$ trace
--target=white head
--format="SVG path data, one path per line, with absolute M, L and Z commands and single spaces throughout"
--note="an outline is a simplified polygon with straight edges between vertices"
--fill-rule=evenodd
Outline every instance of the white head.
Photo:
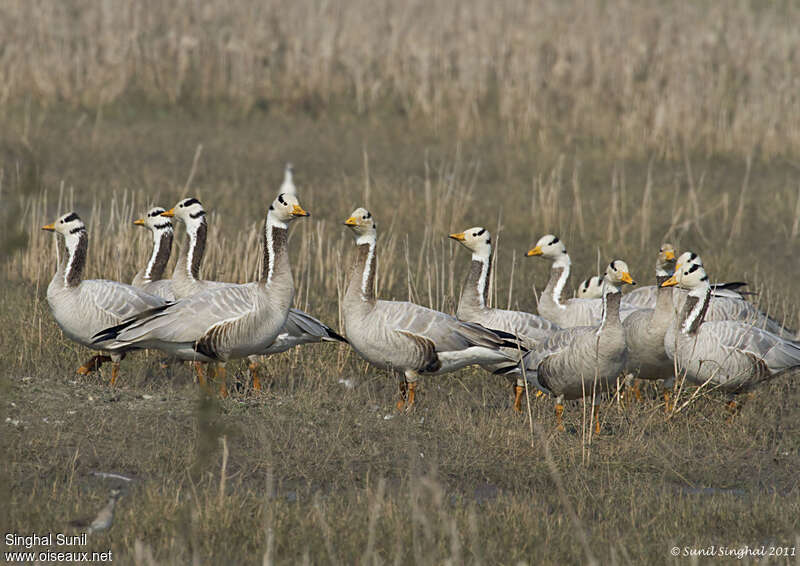
M 682 267 L 688 265 L 697 264 L 701 266 L 703 265 L 702 259 L 694 252 L 686 251 L 677 258 L 676 265 L 676 271 Z
M 460 233 L 454 233 L 449 235 L 450 238 L 460 242 L 468 249 L 473 252 L 473 259 L 485 260 L 489 258 L 491 254 L 491 237 L 489 232 L 483 227 L 475 227 L 466 230 Z
M 540 238 L 534 247 L 527 252 L 526 256 L 541 256 L 554 261 L 556 265 L 568 263 L 568 259 L 566 247 L 562 241 L 556 236 L 549 234 Z
M 602 278 L 598 276 L 592 276 L 592 277 L 582 282 L 578 288 L 577 296 L 580 298 L 591 299 L 601 298 L 603 293 L 602 288 Z
M 297 196 L 297 190 L 295 185 L 293 181 L 293 175 L 294 171 L 293 164 L 289 162 L 286 165 L 284 173 L 284 178 L 279 191 L 283 194 L 289 194 Z
M 268 216 L 268 222 L 276 226 L 286 228 L 290 222 L 296 218 L 310 216 L 310 213 L 306 211 L 300 206 L 298 198 L 294 195 L 281 193 L 277 197 L 269 207 Z
M 707 290 L 710 285 L 708 276 L 704 268 L 701 263 L 694 262 L 682 265 L 681 264 L 673 276 L 661 285 L 665 287 L 677 285 L 690 291 L 690 295 L 700 297 L 704 296 Z
M 357 244 L 372 243 L 376 242 L 377 227 L 373 217 L 369 211 L 360 207 L 353 211 L 344 224 L 352 229 L 355 235 Z
M 84 223 L 74 211 L 63 215 L 53 223 L 42 227 L 43 230 L 54 232 L 63 236 L 68 246 L 77 242 L 81 235 L 86 234 L 86 227 Z
M 161 207 L 152 207 L 144 217 L 134 221 L 134 225 L 145 226 L 155 233 L 159 233 L 165 231 L 172 231 L 173 227 L 172 220 L 168 217 L 164 217 L 163 214 L 167 211 Z
M 161 214 L 161 216 L 168 217 L 173 217 L 185 223 L 188 229 L 196 226 L 203 222 L 206 212 L 199 200 L 193 197 L 189 197 L 181 200 L 171 209 Z
M 626 284 L 635 285 L 635 282 L 630 275 L 628 266 L 623 260 L 613 260 L 608 266 L 604 275 L 604 282 L 613 290 L 619 291 L 618 286 L 621 284 Z

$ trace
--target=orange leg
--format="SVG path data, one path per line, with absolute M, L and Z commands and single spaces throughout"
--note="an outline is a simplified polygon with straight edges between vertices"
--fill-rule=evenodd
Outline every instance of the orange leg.
M 595 434 L 599 434 L 601 430 L 599 415 L 599 406 L 595 405 L 594 409 L 595 425 L 595 426 L 594 430 Z
M 196 372 L 198 382 L 202 387 L 206 387 L 206 380 L 203 368 L 203 362 L 193 362 L 194 368 Z
M 396 405 L 398 411 L 403 410 L 406 404 L 408 397 L 408 383 L 404 377 L 401 381 L 399 386 L 400 390 L 400 399 Z
M 515 385 L 514 390 L 515 394 L 514 405 L 514 411 L 518 413 L 522 413 L 522 397 L 524 393 L 524 387 L 519 385 Z
M 635 398 L 637 402 L 641 402 L 642 400 L 642 395 L 640 389 L 640 384 L 639 380 L 634 380 L 634 382 L 633 387 L 632 387 Z
M 217 369 L 216 378 L 219 382 L 219 393 L 220 397 L 224 398 L 228 398 L 228 392 L 226 384 L 226 376 L 227 374 L 225 365 L 219 365 Z
M 556 422 L 556 430 L 563 432 L 565 429 L 563 423 L 563 416 L 564 408 L 563 404 L 559 403 L 555 406 Z
M 110 357 L 106 355 L 95 355 L 85 362 L 77 369 L 77 373 L 83 375 L 87 375 L 91 372 L 99 370 L 99 369 L 103 363 L 111 361 Z
M 251 374 L 252 380 L 252 384 L 253 390 L 261 392 L 262 388 L 259 376 L 258 371 L 259 364 L 252 361 L 248 364 L 248 368 Z
M 412 409 L 414 405 L 415 401 L 415 395 L 416 381 L 408 383 L 408 398 L 406 406 L 407 411 Z
M 115 386 L 115 384 L 119 374 L 119 370 L 120 364 L 119 362 L 112 362 L 112 371 L 110 383 L 111 387 Z
M 670 413 L 672 409 L 671 392 L 667 390 L 668 391 L 664 391 L 663 395 L 665 404 L 665 411 L 666 413 Z

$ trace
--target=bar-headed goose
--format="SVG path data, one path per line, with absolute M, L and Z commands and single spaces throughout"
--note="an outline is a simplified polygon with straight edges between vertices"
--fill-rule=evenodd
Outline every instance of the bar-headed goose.
M 548 234 L 539 239 L 535 247 L 527 251 L 527 256 L 540 256 L 552 261 L 551 276 L 544 290 L 539 298 L 538 309 L 539 314 L 563 328 L 568 328 L 578 326 L 592 326 L 600 323 L 603 308 L 601 299 L 588 299 L 574 298 L 562 301 L 562 294 L 570 274 L 571 261 L 564 244 L 556 235 Z M 620 314 L 623 319 L 633 312 L 633 308 L 622 308 Z
M 784 371 L 800 369 L 800 343 L 784 339 L 777 335 L 747 323 L 735 320 L 707 320 L 707 314 L 714 301 L 705 269 L 699 263 L 679 264 L 675 274 L 661 285 L 666 286 L 678 285 L 689 292 L 682 312 L 676 323 L 677 328 L 673 340 L 665 339 L 665 351 L 676 363 L 679 374 L 685 372 L 687 379 L 696 384 L 708 383 L 727 392 L 741 392 Z
M 182 250 L 173 274 L 172 283 L 179 298 L 187 297 L 206 290 L 230 286 L 236 284 L 226 282 L 200 279 L 200 274 L 206 242 L 208 228 L 205 209 L 197 198 L 188 198 L 180 201 L 171 210 L 164 212 L 163 216 L 174 217 L 182 221 L 186 227 L 187 239 L 186 246 Z M 261 390 L 261 381 L 259 377 L 258 357 L 283 352 L 300 345 L 325 341 L 346 341 L 332 329 L 314 317 L 298 309 L 291 308 L 285 326 L 281 330 L 275 342 L 258 354 L 250 357 L 249 366 L 255 390 Z M 280 193 L 297 198 L 296 189 L 292 180 L 292 165 L 287 163 L 285 176 Z
M 604 293 L 601 301 L 602 311 L 600 325 L 567 328 L 554 333 L 548 339 L 526 354 L 519 365 L 510 371 L 514 373 L 521 373 L 524 364 L 526 376 L 542 391 L 556 398 L 556 413 L 559 429 L 563 410 L 563 401 L 578 399 L 591 395 L 595 389 L 601 392 L 611 388 L 622 371 L 626 360 L 626 350 L 625 334 L 619 315 L 621 293 L 619 288 L 620 284 L 634 284 L 626 263 L 620 259 L 609 263 L 604 276 Z
M 170 279 L 164 279 L 163 275 L 170 258 L 174 232 L 171 219 L 161 216 L 166 210 L 161 207 L 152 207 L 143 218 L 135 220 L 134 224 L 148 228 L 152 232 L 153 242 L 153 247 L 151 255 L 146 266 L 136 274 L 131 283 L 134 287 L 140 288 L 147 292 L 168 300 L 175 300 L 175 295 L 172 289 L 172 283 Z
M 753 304 L 743 298 L 740 294 L 728 289 L 721 291 L 712 284 L 712 296 L 704 319 L 709 321 L 726 320 L 733 320 L 743 322 L 770 332 L 788 340 L 794 340 L 796 336 L 795 331 L 786 328 L 777 321 L 761 311 Z M 678 258 L 677 268 L 693 265 L 703 266 L 703 261 L 695 252 L 687 251 Z M 675 294 L 674 302 L 677 312 L 681 312 L 688 293 L 685 289 L 679 288 Z
M 53 316 L 66 337 L 82 345 L 105 353 L 91 357 L 77 371 L 81 374 L 88 374 L 107 361 L 112 361 L 111 385 L 115 384 L 119 371 L 119 363 L 129 348 L 116 349 L 110 354 L 105 342 L 94 342 L 93 335 L 102 329 L 119 323 L 128 318 L 149 309 L 166 305 L 165 300 L 130 285 L 108 280 L 84 280 L 82 276 L 86 261 L 88 245 L 88 235 L 85 225 L 76 213 L 72 212 L 62 216 L 53 223 L 42 227 L 43 230 L 55 232 L 57 237 L 58 262 L 57 269 L 47 289 L 47 297 Z
M 376 247 L 377 231 L 373 216 L 363 208 L 357 208 L 344 223 L 354 232 L 357 247 L 356 258 L 342 302 L 342 312 L 347 339 L 358 354 L 373 365 L 391 372 L 403 374 L 405 378 L 401 385 L 401 398 L 397 408 L 412 407 L 414 403 L 416 382 L 419 374 L 443 374 L 471 365 L 513 361 L 515 358 L 502 349 L 514 345 L 499 334 L 474 323 L 461 321 L 449 315 L 408 302 L 377 300 L 375 294 Z
M 133 346 L 159 349 L 182 359 L 220 364 L 220 394 L 225 395 L 225 361 L 262 353 L 274 342 L 286 321 L 293 296 L 294 288 L 287 250 L 287 236 L 289 224 L 297 217 L 309 216 L 294 196 L 280 194 L 270 206 L 266 217 L 262 240 L 263 261 L 259 281 L 243 284 L 232 284 L 207 290 L 133 318 L 97 333 L 94 340 L 107 342 L 111 350 L 124 349 Z
M 559 327 L 547 319 L 525 312 L 497 309 L 488 307 L 488 292 L 492 258 L 491 234 L 483 227 L 474 227 L 459 233 L 452 234 L 448 237 L 459 242 L 472 252 L 472 260 L 459 301 L 456 314 L 460 320 L 477 323 L 487 328 L 500 330 L 513 334 L 519 338 L 528 350 L 549 337 Z M 515 394 L 514 409 L 521 412 L 521 402 L 525 384 L 520 377 L 514 387 Z M 495 364 L 484 367 L 487 371 L 493 372 L 500 368 Z

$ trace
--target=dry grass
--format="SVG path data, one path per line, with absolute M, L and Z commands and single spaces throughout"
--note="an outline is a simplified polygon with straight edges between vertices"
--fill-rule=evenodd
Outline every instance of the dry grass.
M 321 114 L 345 111 L 376 117 L 400 114 L 412 123 L 421 117 L 441 132 L 471 137 L 500 129 L 509 139 L 535 139 L 541 146 L 582 144 L 597 138 L 605 140 L 617 155 L 653 153 L 678 156 L 684 148 L 705 153 L 730 152 L 744 156 L 756 149 L 768 155 L 795 156 L 800 148 L 800 100 L 796 95 L 800 75 L 798 6 L 791 2 L 630 2 L 478 1 L 394 2 L 390 0 L 267 2 L 252 0 L 97 2 L 90 0 L 9 0 L 0 7 L 0 109 L 7 111 L 12 102 L 30 99 L 65 102 L 98 111 L 120 98 L 143 98 L 160 104 L 230 102 L 243 113 L 257 107 L 300 110 Z
M 86 351 L 60 338 L 43 297 L 53 269 L 52 239 L 37 228 L 73 207 L 90 223 L 90 275 L 129 280 L 147 253 L 148 236 L 128 223 L 152 202 L 169 205 L 188 192 L 200 196 L 211 212 L 211 239 L 206 276 L 245 281 L 256 269 L 256 227 L 279 182 L 284 160 L 295 160 L 302 202 L 315 216 L 294 228 L 290 246 L 300 304 L 336 325 L 338 295 L 353 245 L 340 223 L 355 206 L 367 202 L 380 223 L 380 294 L 452 310 L 468 258 L 445 235 L 481 223 L 495 232 L 499 247 L 493 299 L 497 305 L 534 309 L 533 282 L 540 290 L 547 276 L 546 264 L 521 255 L 540 234 L 553 230 L 567 239 L 576 268 L 576 281 L 613 257 L 626 258 L 642 282 L 650 280 L 654 251 L 664 237 L 702 252 L 713 276 L 749 278 L 765 308 L 794 321 L 797 316 L 795 207 L 798 200 L 789 169 L 751 162 L 737 160 L 607 161 L 589 152 L 575 156 L 541 154 L 531 162 L 529 145 L 505 145 L 495 137 L 464 147 L 397 130 L 397 123 L 370 124 L 259 114 L 245 121 L 214 113 L 189 120 L 184 114 L 111 107 L 100 122 L 87 121 L 79 110 L 35 107 L 5 120 L 3 186 L 9 234 L 24 234 L 6 243 L 0 342 L 4 361 L 5 475 L 8 529 L 26 532 L 54 530 L 101 505 L 108 486 L 90 472 L 119 472 L 137 479 L 121 503 L 114 529 L 91 540 L 92 550 L 113 549 L 122 563 L 250 562 L 279 563 L 576 563 L 630 564 L 668 562 L 672 545 L 797 544 L 800 456 L 797 383 L 768 383 L 729 425 L 722 397 L 705 394 L 673 419 L 665 420 L 654 389 L 644 404 L 625 409 L 603 400 L 604 432 L 587 444 L 585 407 L 578 403 L 567 410 L 568 433 L 554 434 L 550 403 L 533 405 L 533 438 L 527 420 L 510 414 L 510 391 L 504 381 L 474 370 L 423 381 L 419 408 L 411 417 L 392 416 L 397 385 L 342 347 L 319 345 L 281 355 L 270 362 L 271 387 L 267 395 L 250 397 L 243 365 L 230 368 L 237 389 L 229 400 L 209 404 L 199 399 L 188 369 L 159 370 L 153 355 L 132 356 L 123 363 L 122 386 L 112 391 L 97 378 L 76 378 L 73 372 Z M 353 379 L 355 389 L 345 389 L 338 379 Z

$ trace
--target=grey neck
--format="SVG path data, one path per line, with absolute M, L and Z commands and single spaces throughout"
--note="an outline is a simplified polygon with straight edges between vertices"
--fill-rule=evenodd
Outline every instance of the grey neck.
M 569 263 L 565 265 L 554 265 L 551 270 L 551 276 L 543 292 L 543 296 L 547 296 L 548 300 L 550 300 L 557 306 L 563 308 L 564 306 L 560 299 L 570 273 L 570 268 Z
M 473 256 L 469 272 L 468 272 L 459 303 L 459 310 L 463 308 L 474 309 L 486 309 L 488 304 L 488 298 L 489 280 L 491 272 L 491 258 L 476 258 Z
M 186 227 L 186 245 L 182 248 L 173 273 L 173 278 L 177 277 L 180 279 L 187 278 L 191 280 L 199 280 L 200 276 L 200 269 L 203 259 L 205 250 L 207 234 L 207 223 L 204 215 L 197 226 L 193 231 Z
M 375 242 L 362 243 L 357 245 L 356 261 L 351 274 L 347 290 L 347 296 L 357 298 L 362 301 L 371 303 L 376 300 L 375 293 L 375 271 L 376 263 Z
M 88 235 L 85 229 L 81 229 L 74 237 L 76 238 L 71 246 L 64 243 L 63 251 L 65 258 L 65 262 L 63 270 L 64 284 L 67 287 L 75 287 L 80 284 L 85 265 L 88 246 Z
M 286 250 L 287 246 L 288 232 L 287 228 L 273 225 L 267 220 L 264 228 L 262 242 L 263 261 L 259 281 L 268 285 L 274 281 L 278 277 L 290 272 Z
M 619 311 L 622 293 L 617 290 L 613 289 L 604 289 L 602 300 L 602 321 L 597 333 L 601 333 L 604 329 L 621 325 L 619 315 Z
M 171 254 L 171 250 L 173 239 L 173 229 L 165 227 L 153 232 L 153 250 L 145 271 L 144 276 L 144 281 L 156 281 L 162 279 Z
M 706 290 L 702 298 L 697 297 L 689 294 L 685 302 L 683 312 L 681 318 L 681 331 L 685 334 L 695 334 L 699 329 L 702 324 L 710 302 L 711 290 L 710 285 Z

